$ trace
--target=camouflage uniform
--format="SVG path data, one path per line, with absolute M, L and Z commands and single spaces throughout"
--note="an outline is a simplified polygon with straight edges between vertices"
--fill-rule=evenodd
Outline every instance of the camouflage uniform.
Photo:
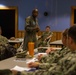
M 5 37 L 1 35 L 0 36 L 0 60 L 4 59 L 5 47 L 5 46 L 8 42 L 8 39 Z
M 40 61 L 41 63 L 45 63 L 43 62 L 48 63 L 57 63 L 59 60 L 60 59 L 64 57 L 69 51 L 70 53 L 70 49 L 66 48 L 68 47 L 63 47 L 61 50 L 51 51 L 48 56 L 43 56 L 41 60 Z
M 27 71 L 21 72 L 21 75 L 63 75 L 60 71 L 60 66 L 55 65 L 57 64 L 52 64 L 48 67 L 45 68 L 47 69 L 39 69 L 34 71 L 26 72 Z M 54 72 L 54 70 L 57 66 L 57 70 L 56 68 L 57 71 Z M 54 73 L 52 73 L 53 70 Z
M 0 44 L 4 44 L 8 43 L 8 39 L 5 37 L 1 35 L 0 36 Z
M 50 32 L 47 32 L 45 31 L 42 35 L 41 38 L 38 40 L 38 46 L 43 46 L 44 47 L 48 46 L 48 44 L 47 44 L 49 40 L 49 39 L 46 39 L 47 37 L 52 36 L 54 34 L 50 31 Z M 51 37 L 50 37 L 51 38 Z M 45 39 L 46 39 L 46 40 Z
M 66 55 L 65 56 L 65 57 L 59 60 L 58 65 L 61 65 L 61 68 L 65 75 L 76 75 L 76 50 L 75 51 L 71 51 Z M 75 74 L 73 74 L 74 72 Z
M 53 68 L 51 67 L 49 68 L 49 71 L 50 71 L 50 75 L 52 74 L 52 75 L 76 75 L 76 51 L 71 51 L 65 55 L 63 58 L 62 58 L 56 63 L 56 66 L 54 65 Z M 53 63 L 54 64 L 54 63 Z M 50 66 L 50 65 L 49 66 Z
M 21 75 L 76 75 L 76 51 L 71 52 L 71 51 L 68 53 L 56 63 L 51 63 L 53 64 L 49 63 L 45 63 L 47 64 L 44 63 L 42 66 L 42 69 L 37 70 L 33 72 L 22 72 Z M 40 65 L 41 65 L 41 64 L 40 63 Z M 43 67 L 43 65 L 44 65 L 44 66 Z M 47 67 L 47 65 L 48 65 L 48 66 Z
M 52 74 L 55 75 L 57 74 L 62 75 L 76 75 L 76 51 L 71 51 L 68 53 L 61 59 L 57 62 L 57 66 L 53 68 L 50 72 L 50 75 Z M 51 67 L 50 66 L 50 68 L 51 68 Z
M 28 42 L 34 42 L 35 43 L 35 47 L 36 49 L 37 45 L 36 33 L 38 30 L 39 29 L 35 30 L 34 28 L 36 27 L 40 27 L 38 25 L 38 21 L 36 17 L 36 22 L 32 16 L 30 16 L 26 18 L 26 22 L 25 31 L 24 42 L 23 46 L 23 50 L 27 50 L 28 46 Z
M 41 53 L 43 52 L 44 54 L 47 49 L 45 48 L 46 49 L 42 48 L 38 48 L 38 52 Z
M 10 57 L 15 55 L 16 51 L 16 47 L 15 49 L 12 45 L 10 45 L 7 38 L 1 35 L 0 36 L 0 60 L 2 60 Z

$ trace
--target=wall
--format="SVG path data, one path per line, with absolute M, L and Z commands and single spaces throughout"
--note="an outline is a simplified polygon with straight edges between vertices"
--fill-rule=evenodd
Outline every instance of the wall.
M 18 30 L 24 30 L 25 20 L 26 17 L 30 15 L 31 15 L 31 13 L 32 9 L 37 8 L 39 9 L 39 16 L 38 16 L 40 28 L 42 31 L 44 30 L 46 25 L 50 25 L 51 26 L 51 30 L 54 31 L 61 31 L 65 29 L 66 28 L 70 27 L 70 23 L 71 11 L 71 6 L 76 6 L 76 0 L 0 0 L 0 4 L 2 4 L 6 6 L 17 6 L 18 8 Z M 48 12 L 48 16 L 44 16 L 44 12 L 47 11 Z
M 62 32 L 57 31 L 59 32 L 55 31 L 57 32 L 53 31 L 53 36 L 51 38 L 51 42 L 54 41 L 62 39 Z M 23 38 L 24 36 L 24 31 L 18 31 L 18 33 L 17 37 L 19 38 Z M 40 31 L 39 33 L 38 31 L 38 36 L 41 36 L 44 31 Z

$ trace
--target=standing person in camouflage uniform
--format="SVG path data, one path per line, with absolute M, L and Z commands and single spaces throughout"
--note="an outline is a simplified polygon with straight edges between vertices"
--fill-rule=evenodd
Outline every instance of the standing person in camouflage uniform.
M 48 46 L 51 38 L 53 34 L 54 33 L 50 31 L 50 26 L 46 26 L 45 31 L 38 40 L 38 46 L 41 47 L 41 46 L 44 47 Z
M 37 17 L 38 15 L 38 9 L 34 9 L 32 12 L 32 16 L 27 17 L 26 20 L 25 33 L 23 45 L 23 50 L 27 50 L 28 46 L 28 42 L 34 42 L 35 44 L 35 49 L 37 47 L 37 43 L 36 34 L 39 30 L 38 21 Z

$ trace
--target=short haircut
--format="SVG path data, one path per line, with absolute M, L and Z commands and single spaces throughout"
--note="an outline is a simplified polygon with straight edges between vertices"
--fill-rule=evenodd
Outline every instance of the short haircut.
M 50 26 L 47 26 L 45 27 L 50 29 Z
M 70 27 L 68 31 L 68 37 L 71 37 L 74 41 L 76 44 L 76 25 L 75 25 L 71 27 Z
M 33 9 L 32 14 L 35 12 L 39 13 L 38 12 L 38 9 L 36 8 L 37 9 Z

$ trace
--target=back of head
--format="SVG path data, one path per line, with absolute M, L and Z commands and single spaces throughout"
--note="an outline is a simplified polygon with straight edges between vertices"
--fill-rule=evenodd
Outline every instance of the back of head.
M 71 27 L 70 27 L 68 31 L 68 37 L 71 37 L 74 41 L 76 44 L 76 25 L 75 25 Z

